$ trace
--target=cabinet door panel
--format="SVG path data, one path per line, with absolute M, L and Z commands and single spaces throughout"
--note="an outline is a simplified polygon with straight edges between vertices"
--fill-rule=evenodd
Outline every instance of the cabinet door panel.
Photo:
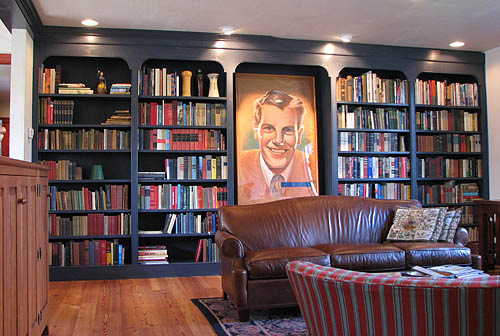
M 33 209 L 34 213 L 33 218 L 37 218 L 33 227 L 36 227 L 36 245 L 40 250 L 40 257 L 37 261 L 37 311 L 41 312 L 41 317 L 40 326 L 42 330 L 47 321 L 44 315 L 44 310 L 46 309 L 48 301 L 48 260 L 47 256 L 48 252 L 48 220 L 47 179 L 40 179 L 37 184 L 42 184 L 40 195 L 36 196 L 36 208 Z
M 2 226 L 1 230 L 2 234 L 0 238 L 1 242 L 1 251 L 3 259 L 2 270 L 2 282 L 3 286 L 0 289 L 2 292 L 2 308 L 3 312 L 1 325 L 2 335 L 17 335 L 16 306 L 17 291 L 16 276 L 17 271 L 15 266 L 17 250 L 16 245 L 17 202 L 17 192 L 16 180 L 5 176 L 0 176 L 0 182 L 2 198 Z

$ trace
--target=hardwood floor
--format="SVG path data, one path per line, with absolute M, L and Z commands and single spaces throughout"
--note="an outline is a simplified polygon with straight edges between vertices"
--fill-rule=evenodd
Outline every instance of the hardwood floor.
M 60 282 L 51 282 L 49 289 L 49 319 L 48 323 L 50 335 L 64 336 L 69 335 L 158 335 L 164 336 L 171 335 L 216 335 L 212 328 L 206 319 L 190 300 L 191 298 L 214 297 L 222 297 L 220 276 L 205 276 L 203 277 L 139 279 Z

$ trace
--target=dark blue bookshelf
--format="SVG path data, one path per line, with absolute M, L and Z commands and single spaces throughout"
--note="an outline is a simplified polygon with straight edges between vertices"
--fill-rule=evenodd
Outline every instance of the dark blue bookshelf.
M 415 103 L 415 107 L 419 109 L 430 109 L 449 110 L 447 109 L 454 110 L 481 110 L 481 106 L 456 106 L 436 105 L 416 104 Z
M 79 235 L 81 236 L 49 236 L 49 240 L 51 241 L 70 240 L 82 240 L 97 239 L 101 240 L 112 239 L 130 239 L 132 235 L 83 235 L 85 236 Z

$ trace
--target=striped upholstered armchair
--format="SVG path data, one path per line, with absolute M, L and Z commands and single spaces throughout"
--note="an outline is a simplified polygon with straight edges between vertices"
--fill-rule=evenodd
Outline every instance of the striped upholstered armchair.
M 287 264 L 287 273 L 303 314 L 310 335 L 500 335 L 500 276 L 492 276 L 487 278 L 465 279 L 440 279 L 400 277 L 383 274 L 374 274 L 344 270 L 301 261 L 295 261 Z

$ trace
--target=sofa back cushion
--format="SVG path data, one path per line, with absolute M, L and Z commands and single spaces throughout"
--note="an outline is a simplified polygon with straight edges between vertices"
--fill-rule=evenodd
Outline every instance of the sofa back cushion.
M 221 229 L 229 232 L 239 238 L 243 243 L 246 250 L 257 250 L 284 247 L 303 247 L 324 244 L 351 243 L 380 243 L 385 240 L 389 228 L 392 222 L 394 210 L 397 206 L 420 206 L 419 201 L 387 200 L 380 200 L 346 196 L 317 196 L 282 200 L 273 202 L 248 205 L 225 206 L 219 209 L 219 216 Z

